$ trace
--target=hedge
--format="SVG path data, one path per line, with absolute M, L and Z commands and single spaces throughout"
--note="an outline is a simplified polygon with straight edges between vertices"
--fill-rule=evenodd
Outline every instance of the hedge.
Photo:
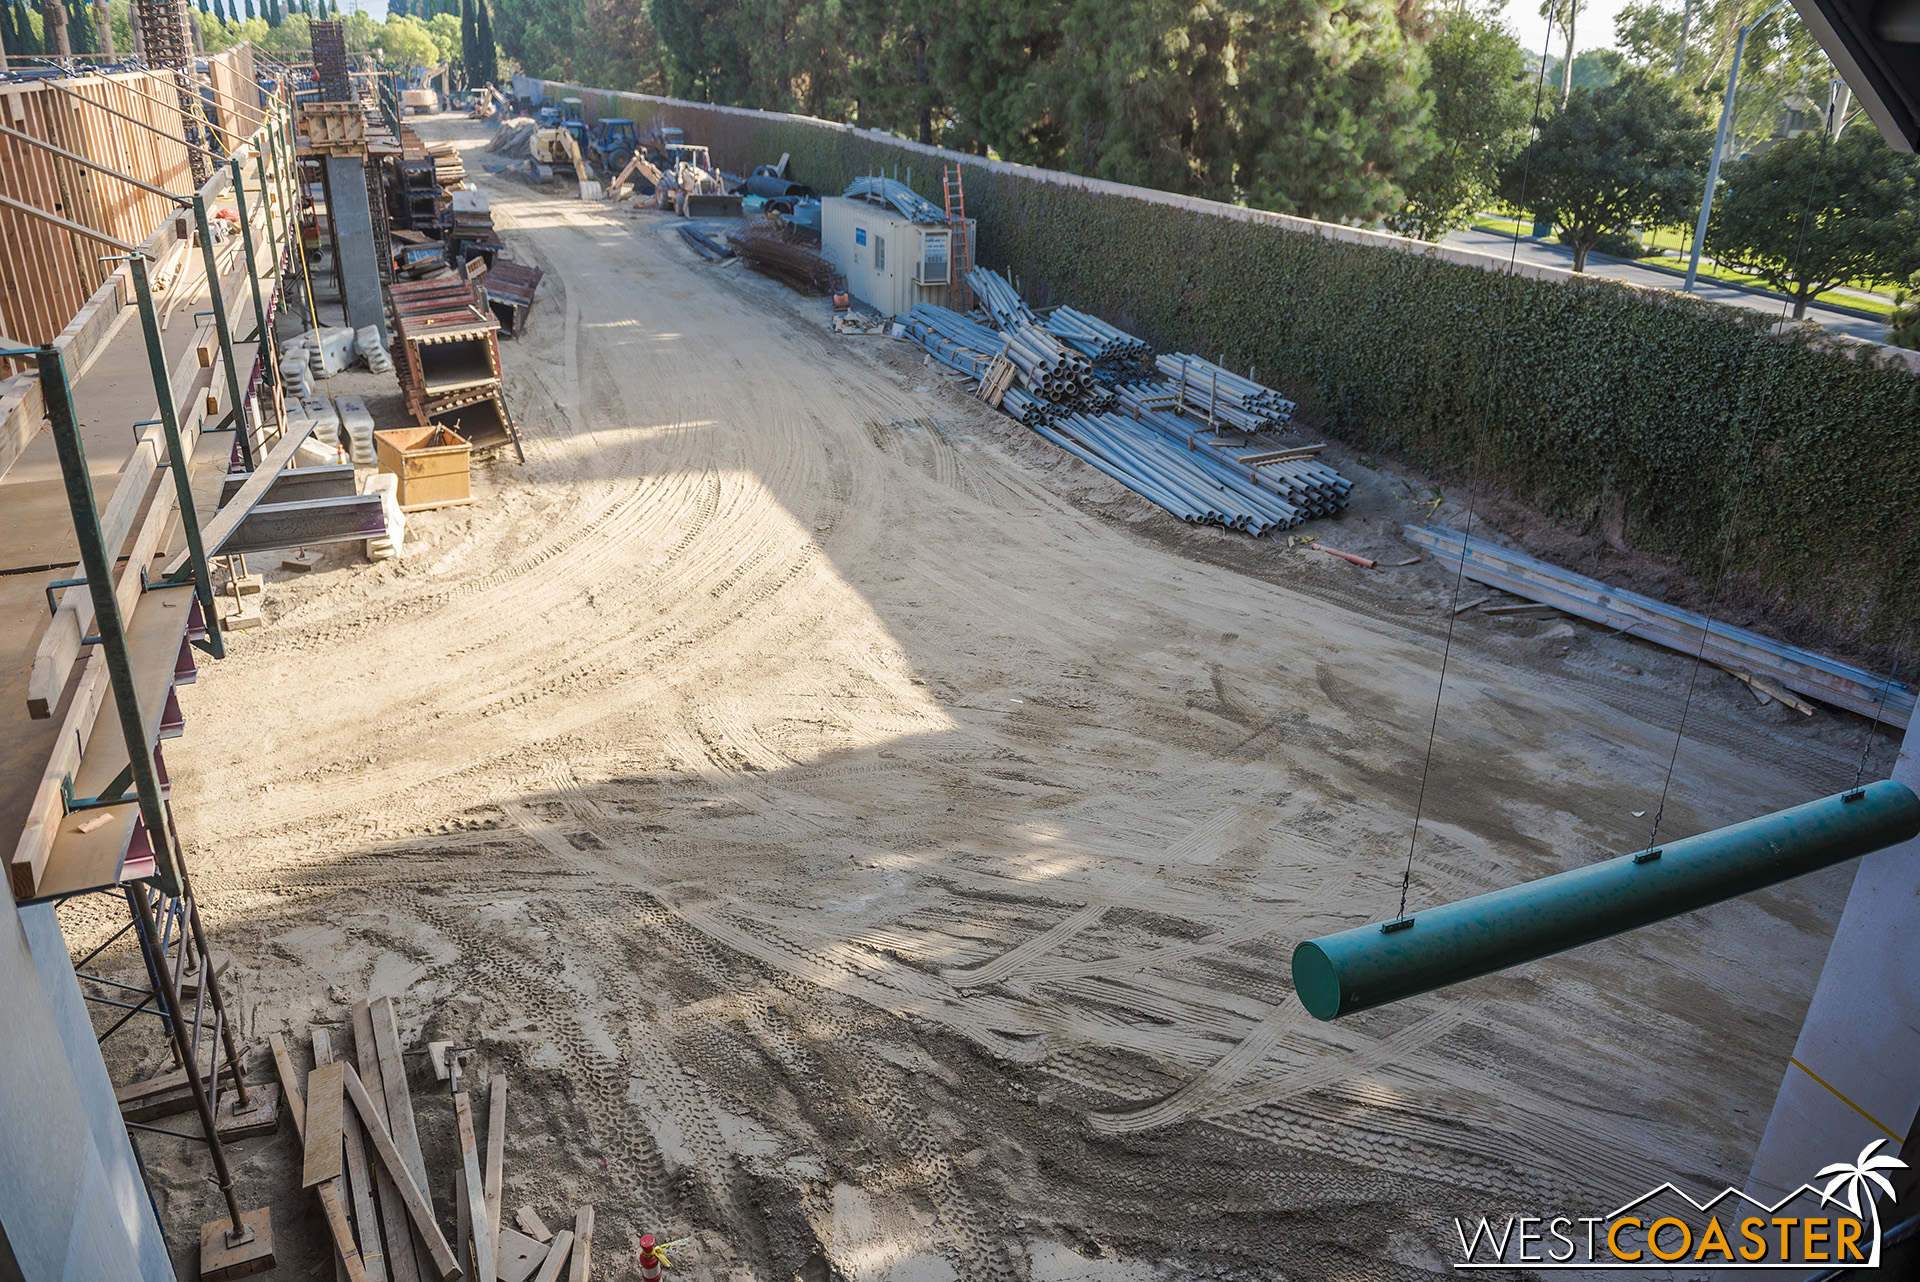
M 1906 590 L 1920 572 L 1920 380 L 1902 355 L 1866 345 L 1843 346 L 1805 326 L 1778 333 L 1766 314 L 1554 271 L 1493 272 L 1415 243 L 994 163 L 800 118 L 547 84 L 546 93 L 584 97 L 589 113 L 677 124 L 733 173 L 790 153 L 790 174 L 827 194 L 868 173 L 894 173 L 940 204 L 942 162 L 966 163 L 966 212 L 979 219 L 979 261 L 1012 271 L 1033 303 L 1068 302 L 1135 333 L 1159 349 L 1193 351 L 1258 376 L 1300 402 L 1307 418 L 1352 443 L 1449 476 L 1480 479 L 1565 521 L 1586 527 L 1622 509 L 1629 540 L 1713 579 L 1726 571 L 1796 615 L 1820 617 L 1821 631 L 1879 647 L 1907 638 L 1920 618 L 1920 596 Z

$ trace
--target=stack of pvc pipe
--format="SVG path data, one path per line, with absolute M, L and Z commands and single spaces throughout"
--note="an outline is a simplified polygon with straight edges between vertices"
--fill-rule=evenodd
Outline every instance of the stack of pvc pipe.
M 1140 361 L 1152 354 L 1149 346 L 1141 340 L 1098 319 L 1065 306 L 1059 306 L 1051 312 L 1042 325 L 1054 337 L 1084 353 L 1096 363 L 1122 364 Z
M 1149 428 L 1117 414 L 1069 414 L 1049 424 L 1028 423 L 1033 430 L 1171 513 L 1191 523 L 1216 525 L 1258 536 L 1296 525 L 1310 514 L 1283 497 L 1255 483 L 1241 471 L 1204 452 L 1181 449 Z
M 1266 387 L 1198 357 L 1185 353 L 1159 354 L 1154 362 L 1164 381 L 1178 390 L 1189 412 L 1248 431 L 1263 430 L 1289 423 L 1297 406 Z
M 981 307 L 999 329 L 1004 329 L 1017 324 L 1035 325 L 1037 318 L 1006 279 L 977 265 L 969 270 L 966 279 Z
M 1033 324 L 1014 324 L 1004 328 L 1007 358 L 1014 364 L 1023 385 L 1035 394 L 1054 401 L 1073 401 L 1087 395 L 1093 387 L 1092 365 L 1085 354 L 1062 346 L 1051 334 Z
M 981 378 L 1005 345 L 1002 336 L 949 309 L 929 304 L 919 304 L 914 307 L 903 324 L 905 334 L 926 349 L 935 360 L 973 378 Z

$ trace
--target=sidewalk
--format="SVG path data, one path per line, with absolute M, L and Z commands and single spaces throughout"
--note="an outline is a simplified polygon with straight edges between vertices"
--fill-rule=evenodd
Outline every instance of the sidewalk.
M 1660 289 L 1679 290 L 1683 281 L 1669 272 L 1592 252 L 1587 259 L 1587 274 Z M 1779 319 L 1791 318 L 1791 305 L 1781 299 L 1701 278 L 1694 292 L 1698 297 L 1767 313 Z M 1889 328 L 1885 322 L 1810 304 L 1806 318 L 1832 331 L 1876 342 L 1885 342 Z M 1449 234 L 1444 244 L 1506 258 L 1515 253 L 1515 242 L 1510 235 L 1470 228 Z M 1522 237 L 1517 250 L 1519 261 L 1572 270 L 1573 252 L 1555 240 Z

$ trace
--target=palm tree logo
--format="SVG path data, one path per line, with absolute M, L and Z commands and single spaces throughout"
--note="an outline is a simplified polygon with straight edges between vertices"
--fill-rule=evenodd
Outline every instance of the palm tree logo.
M 1881 1171 L 1906 1168 L 1906 1163 L 1895 1157 L 1876 1154 L 1876 1150 L 1889 1141 L 1879 1138 L 1863 1148 L 1854 1163 L 1835 1163 L 1821 1169 L 1815 1179 L 1831 1177 L 1820 1197 L 1823 1204 L 1832 1203 L 1843 1204 L 1856 1219 L 1862 1218 L 1862 1193 L 1866 1194 L 1867 1210 L 1872 1218 L 1873 1241 L 1872 1256 L 1865 1267 L 1876 1267 L 1879 1262 L 1881 1228 L 1874 1193 L 1876 1187 L 1891 1202 L 1895 1197 L 1894 1188 Z M 1844 1188 L 1844 1198 L 1837 1195 Z

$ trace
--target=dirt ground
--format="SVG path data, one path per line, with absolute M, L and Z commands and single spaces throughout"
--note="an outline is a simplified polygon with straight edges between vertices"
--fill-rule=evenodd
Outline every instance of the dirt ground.
M 1408 1278 L 1445 1271 L 1456 1214 L 1601 1213 L 1666 1178 L 1700 1190 L 1744 1179 L 1853 871 L 1850 865 L 1554 959 L 1325 1025 L 1291 1000 L 1288 959 L 1297 941 L 1395 912 L 1449 622 L 1454 631 L 1407 905 L 1439 903 L 1642 846 L 1662 790 L 1691 673 L 1688 659 L 1578 623 L 1451 615 L 1453 580 L 1431 561 L 1367 571 L 1300 546 L 1185 527 L 966 395 L 907 343 L 832 335 L 825 304 L 687 251 L 668 217 L 484 177 L 483 127 L 440 117 L 420 132 L 462 141 L 514 257 L 547 269 L 528 335 L 502 348 L 528 458 L 475 467 L 476 504 L 412 517 L 403 556 L 377 565 L 341 548 L 305 577 L 264 564 L 266 621 L 181 695 L 189 732 L 167 749 L 179 822 L 249 1040 L 343 1026 L 356 999 L 394 994 L 407 1040 L 453 1039 L 510 1082 L 505 1207 L 533 1204 L 553 1226 L 595 1204 L 595 1278 L 631 1279 L 638 1236 L 690 1237 L 670 1276 L 738 1282 L 1144 1282 L 1151 1277 Z M 1836 712 L 1805 719 L 1709 668 L 1694 693 L 1661 832 L 1677 837 L 1833 792 L 1852 780 L 1867 727 Z M 233 1146 L 243 1204 L 273 1206 L 285 1278 L 325 1274 L 324 1243 L 289 1132 Z M 1349 513 L 1301 530 L 1393 563 L 1417 556 L 1397 535 L 1435 499 L 1421 484 L 1335 457 L 1359 485 Z M 216 1201 L 200 1149 L 150 1136 L 143 1147 L 185 1275 Z M 418 1060 L 413 1084 L 438 1204 L 451 1224 L 452 1109 Z M 164 1067 L 157 1046 L 109 1042 L 117 1081 Z M 64 912 L 75 942 L 108 919 L 78 900 Z

